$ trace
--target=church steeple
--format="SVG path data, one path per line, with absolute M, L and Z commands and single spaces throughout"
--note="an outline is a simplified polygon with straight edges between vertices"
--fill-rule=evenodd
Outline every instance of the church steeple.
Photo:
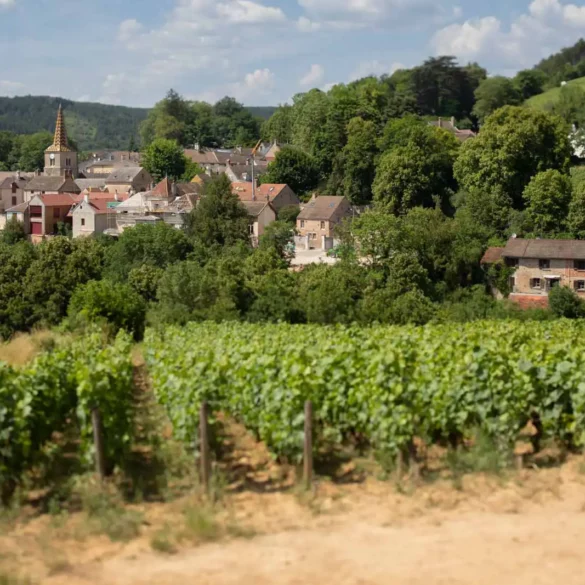
M 48 148 L 46 152 L 72 152 L 73 150 L 69 147 L 62 106 L 59 104 L 53 144 Z

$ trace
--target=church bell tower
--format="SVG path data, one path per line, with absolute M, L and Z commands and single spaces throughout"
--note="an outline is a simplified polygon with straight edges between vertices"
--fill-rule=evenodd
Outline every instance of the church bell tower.
M 58 111 L 54 139 L 53 143 L 45 152 L 45 165 L 44 174 L 47 176 L 65 176 L 69 175 L 76 179 L 78 175 L 78 167 L 77 152 L 72 149 L 68 143 L 67 135 L 62 107 L 60 105 Z

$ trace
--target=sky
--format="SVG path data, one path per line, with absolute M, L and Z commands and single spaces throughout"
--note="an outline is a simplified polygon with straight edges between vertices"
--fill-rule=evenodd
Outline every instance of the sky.
M 214 102 L 227 94 L 248 105 L 276 105 L 289 101 L 296 94 L 315 87 L 323 89 L 371 74 L 391 73 L 398 68 L 415 66 L 432 55 L 454 55 L 462 63 L 477 61 L 492 74 L 511 75 L 585 36 L 585 0 L 351 0 L 0 0 L 0 95 L 48 95 L 83 101 L 150 107 L 172 87 L 188 99 Z

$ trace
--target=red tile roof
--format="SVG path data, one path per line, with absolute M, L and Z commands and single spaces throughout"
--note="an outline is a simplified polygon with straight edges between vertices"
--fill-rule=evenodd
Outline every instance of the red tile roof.
M 501 260 L 502 254 L 505 248 L 501 247 L 490 247 L 485 253 L 481 260 L 481 264 L 493 264 Z
M 288 186 L 285 184 L 264 184 L 256 187 L 256 200 L 268 200 L 272 201 Z M 234 182 L 232 185 L 232 189 L 241 201 L 253 201 L 253 192 L 251 183 Z
M 48 207 L 54 207 L 72 205 L 82 199 L 82 196 L 78 194 L 64 193 L 57 193 L 55 194 L 51 194 L 39 195 L 38 197 L 42 200 L 44 205 Z
M 152 195 L 170 198 L 172 195 L 172 184 L 168 177 L 158 183 L 154 188 L 151 193 Z

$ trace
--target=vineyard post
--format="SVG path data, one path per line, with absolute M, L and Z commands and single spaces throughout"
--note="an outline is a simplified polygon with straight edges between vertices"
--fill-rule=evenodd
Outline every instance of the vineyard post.
M 208 427 L 208 407 L 207 402 L 203 401 L 200 408 L 200 470 L 201 480 L 207 493 L 209 493 L 211 468 Z
M 306 489 L 310 489 L 312 484 L 313 474 L 313 407 L 311 401 L 306 401 L 305 406 L 304 429 L 304 454 L 303 461 L 304 465 L 303 472 L 303 478 Z
M 93 408 L 91 414 L 92 423 L 94 440 L 95 454 L 96 471 L 101 481 L 103 481 L 106 475 L 104 446 L 103 442 L 102 425 L 101 416 L 98 408 Z

